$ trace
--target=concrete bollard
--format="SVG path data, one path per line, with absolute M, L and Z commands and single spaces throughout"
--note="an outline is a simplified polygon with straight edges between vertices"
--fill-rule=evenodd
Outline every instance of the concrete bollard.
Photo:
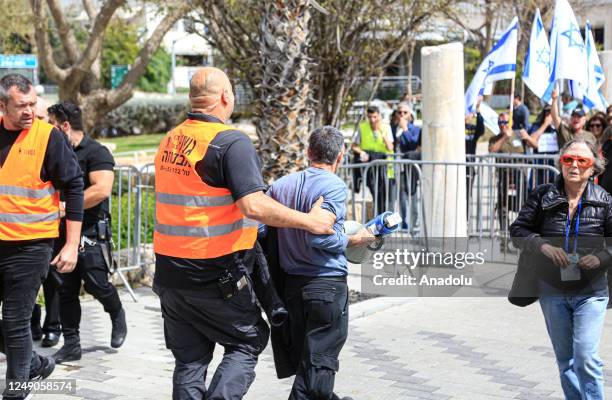
M 424 47 L 421 51 L 423 76 L 422 97 L 423 120 L 422 143 L 422 159 L 426 161 L 443 162 L 465 162 L 464 72 L 463 47 L 462 43 L 451 43 L 438 46 Z M 466 166 L 448 165 L 423 165 L 422 179 L 424 214 L 428 236 L 433 238 L 450 237 L 467 237 L 466 204 Z

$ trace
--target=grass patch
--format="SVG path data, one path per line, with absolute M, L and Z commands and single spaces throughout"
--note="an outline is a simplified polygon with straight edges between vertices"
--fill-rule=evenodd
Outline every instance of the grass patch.
M 158 147 L 160 142 L 165 135 L 161 133 L 157 133 L 155 134 L 147 134 L 127 136 L 115 138 L 107 138 L 101 139 L 101 142 L 108 143 L 112 143 L 116 145 L 115 153 L 137 151 L 154 148 Z

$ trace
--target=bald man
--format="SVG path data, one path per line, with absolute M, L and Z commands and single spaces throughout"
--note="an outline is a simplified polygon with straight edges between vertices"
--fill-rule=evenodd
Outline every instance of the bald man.
M 269 331 L 258 307 L 249 275 L 253 268 L 248 262 L 256 240 L 258 221 L 271 226 L 303 229 L 315 234 L 332 234 L 336 216 L 321 208 L 323 198 L 319 199 L 307 214 L 287 208 L 265 195 L 260 163 L 253 144 L 245 134 L 226 125 L 233 111 L 234 95 L 230 81 L 223 71 L 209 67 L 197 71 L 190 81 L 191 111 L 184 122 L 168 133 L 161 143 L 155 161 L 156 191 L 156 220 L 154 238 L 156 261 L 154 288 L 161 300 L 166 346 L 174 354 L 173 399 L 202 399 L 213 400 L 242 399 L 255 377 L 254 369 L 259 355 L 268 343 Z M 225 348 L 223 359 L 215 372 L 209 387 L 205 388 L 205 378 L 216 343 Z
M 43 98 L 41 96 L 37 96 L 37 101 L 35 111 L 35 116 L 36 118 L 46 122 L 49 122 L 49 118 L 47 108 L 48 110 L 49 105 L 47 101 Z

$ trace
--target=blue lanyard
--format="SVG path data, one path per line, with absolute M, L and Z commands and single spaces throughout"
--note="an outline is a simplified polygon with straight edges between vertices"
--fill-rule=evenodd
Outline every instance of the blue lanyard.
M 580 200 L 578 204 L 577 211 L 576 223 L 575 228 L 575 236 L 573 250 L 573 254 L 577 254 L 577 245 L 579 233 L 580 220 L 580 216 L 582 204 L 582 200 Z M 569 245 L 571 226 L 571 219 L 570 214 L 568 208 L 568 214 L 566 226 L 565 231 L 565 251 L 569 253 Z

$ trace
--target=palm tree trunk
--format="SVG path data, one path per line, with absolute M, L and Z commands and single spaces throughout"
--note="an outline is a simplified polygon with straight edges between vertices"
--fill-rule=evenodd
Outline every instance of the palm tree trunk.
M 264 16 L 261 26 L 261 57 L 263 69 L 263 78 L 258 90 L 259 102 L 259 116 L 256 126 L 260 144 L 260 153 L 262 157 L 264 178 L 268 183 L 290 172 L 301 169 L 307 165 L 306 150 L 309 126 L 312 115 L 312 107 L 309 66 L 309 60 L 307 54 L 309 43 L 309 29 L 310 13 L 308 0 L 263 0 Z

